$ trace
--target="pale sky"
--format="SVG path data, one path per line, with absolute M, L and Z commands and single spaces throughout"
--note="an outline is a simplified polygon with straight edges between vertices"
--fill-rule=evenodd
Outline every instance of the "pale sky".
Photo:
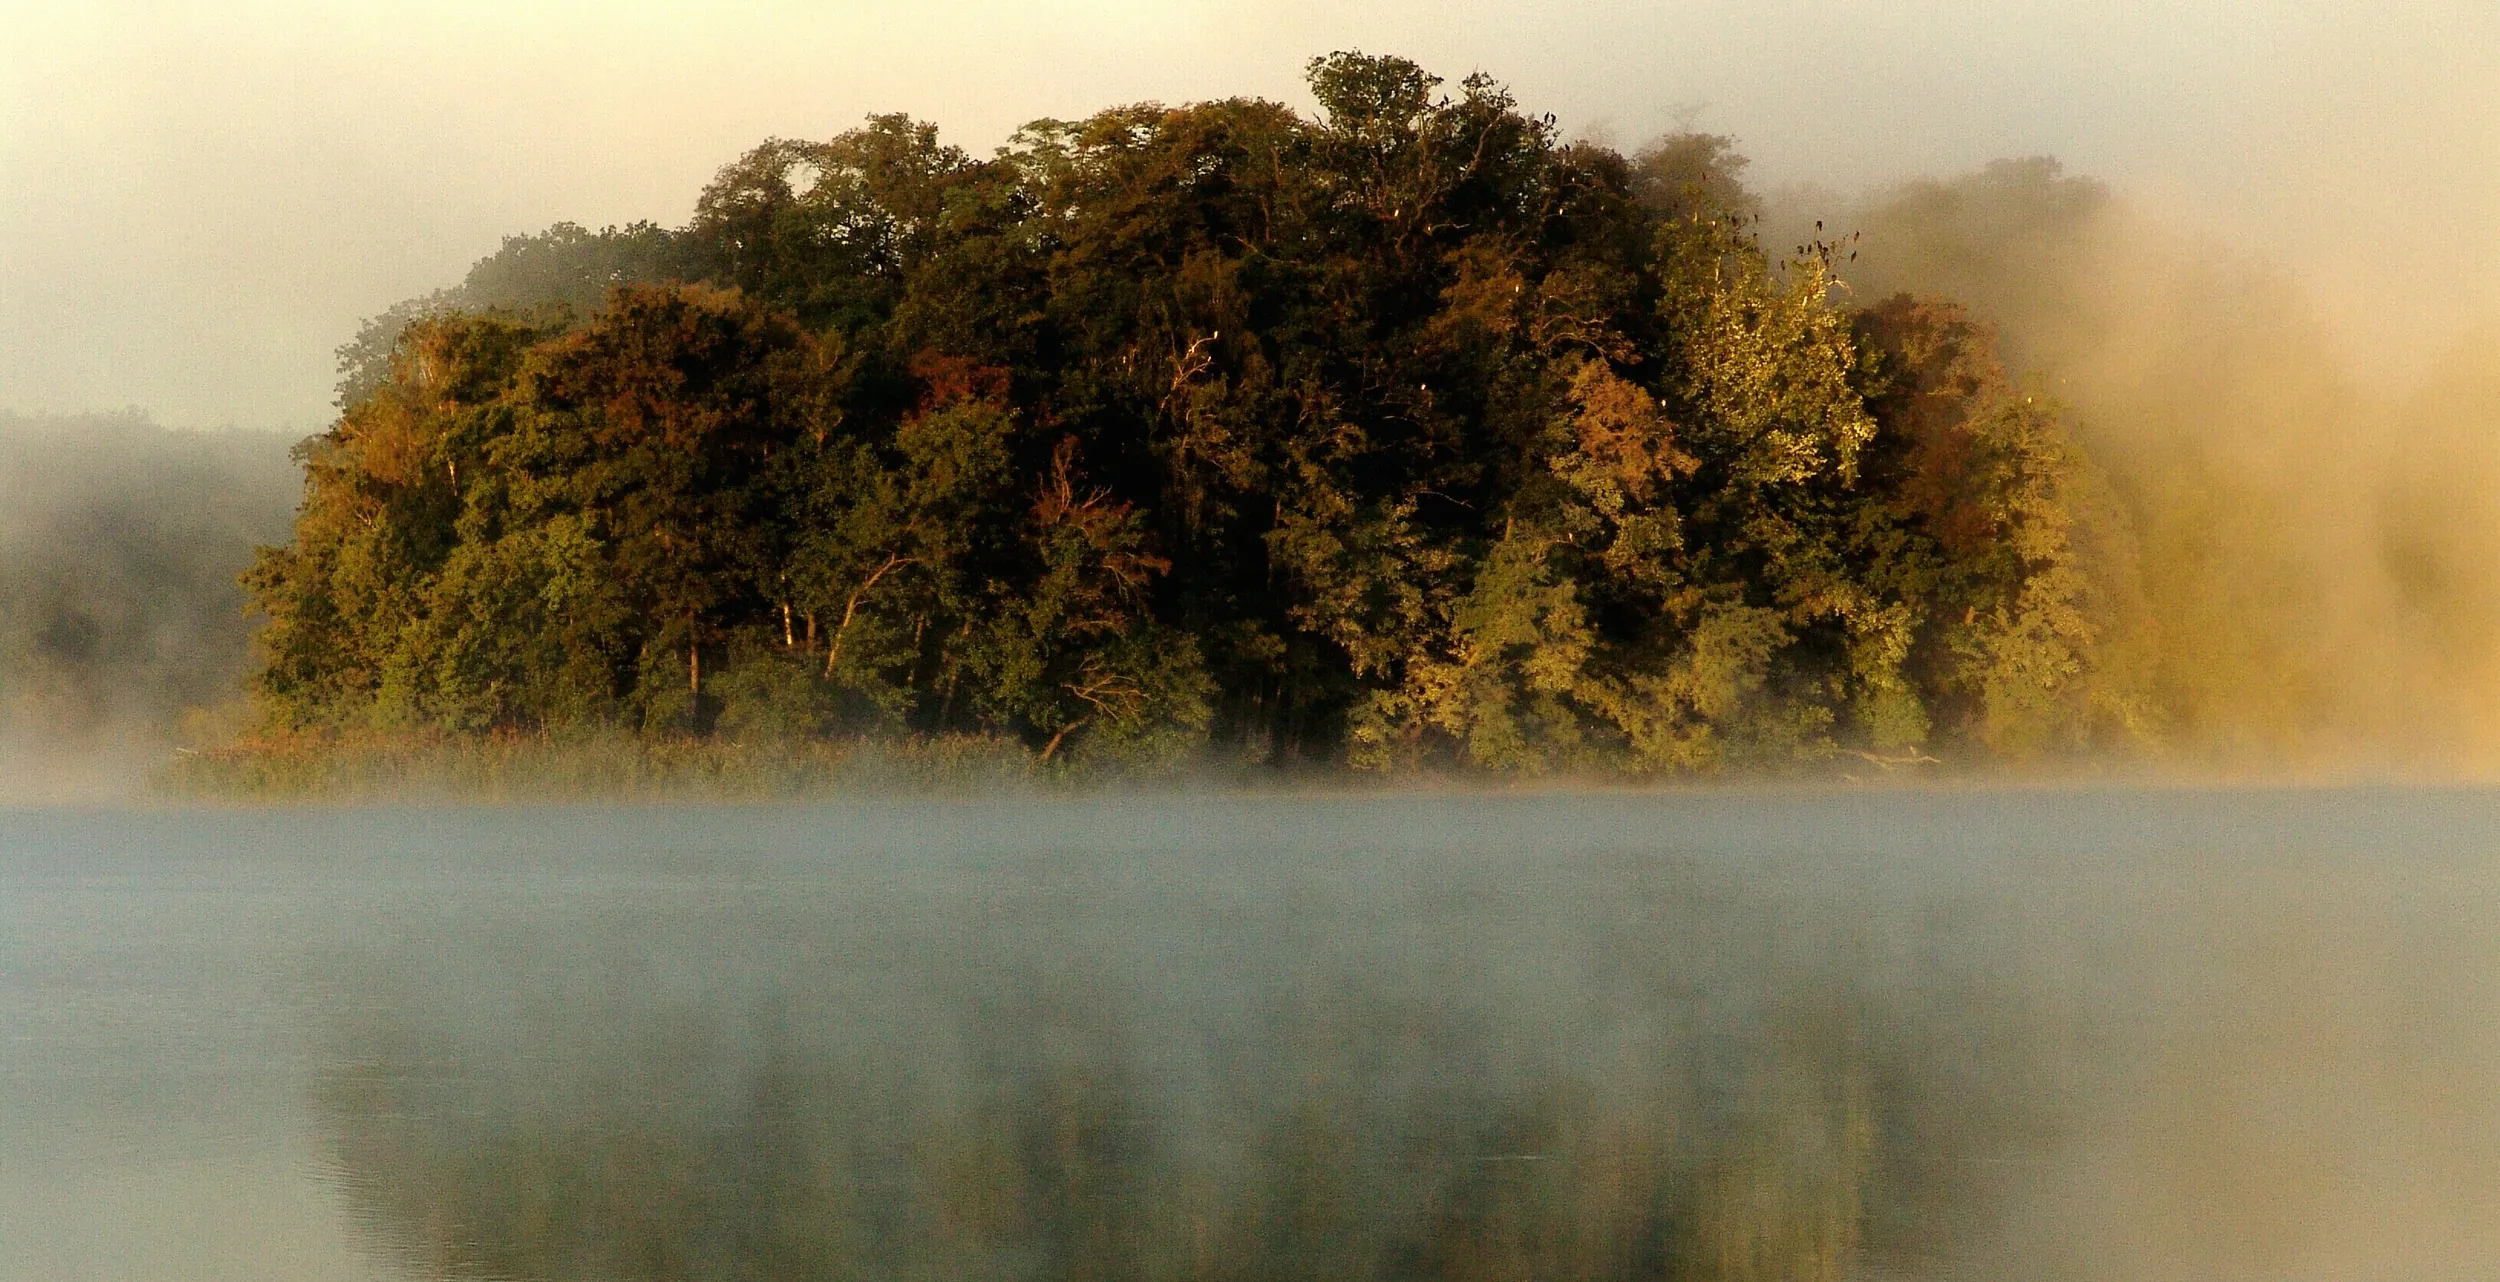
M 1303 104 L 1299 69 L 1310 55 L 1344 47 L 1409 56 L 1453 80 L 1479 68 L 1509 83 L 1525 107 L 1628 147 L 1680 122 L 1738 136 L 1762 185 L 1809 181 L 1844 190 L 1921 174 L 1948 176 L 1997 157 L 2048 153 L 2300 271 L 2360 353 L 2409 362 L 2458 322 L 2500 314 L 2500 5 L 2477 2 L 1765 0 L 1336 3 L 1113 0 L 1061 5 L 929 0 L 308 3 L 0 0 L 0 411 L 144 410 L 173 425 L 315 429 L 328 419 L 333 353 L 366 314 L 458 278 L 505 235 L 558 222 L 683 221 L 711 172 L 765 136 L 829 137 L 884 109 L 936 121 L 951 141 L 984 152 L 1025 119 L 1082 114 L 1118 102 L 1257 95 Z

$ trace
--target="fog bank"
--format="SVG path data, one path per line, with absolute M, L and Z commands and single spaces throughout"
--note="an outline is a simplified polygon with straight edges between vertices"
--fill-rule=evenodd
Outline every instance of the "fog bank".
M 242 594 L 235 581 L 257 544 L 283 541 L 300 482 L 285 439 L 271 433 L 175 433 L 135 415 L 0 420 L 0 575 L 0 801 L 120 794 L 161 762 L 181 737 L 186 714 L 201 715 L 239 698 L 250 660 Z
M 2489 1277 L 2500 1260 L 2500 1007 L 2491 793 L 2101 790 L 1936 793 L 1154 800 L 716 809 L 245 810 L 204 813 L 0 814 L 0 1010 L 13 1039 L 0 1100 L 0 1276 L 231 1279 L 909 1275 L 978 1278 L 1617 1278 L 2311 1280 Z M 151 1196 L 78 1200 L 115 1182 Z
M 2062 404 L 2127 510 L 2141 563 L 2139 628 L 2174 759 L 2202 766 L 2487 773 L 2500 751 L 2500 505 L 2500 331 L 2483 324 L 2419 333 L 2428 369 L 2418 383 L 2363 364 L 2330 305 L 2290 262 L 2237 247 L 2225 232 L 2124 188 L 2033 158 L 1998 162 L 1966 174 L 1881 187 L 1855 198 L 1795 188 L 1775 195 L 1763 238 L 1777 250 L 1822 234 L 1846 241 L 1844 273 L 1859 304 L 1904 291 L 1953 299 L 1996 328 L 2007 358 L 2032 392 Z

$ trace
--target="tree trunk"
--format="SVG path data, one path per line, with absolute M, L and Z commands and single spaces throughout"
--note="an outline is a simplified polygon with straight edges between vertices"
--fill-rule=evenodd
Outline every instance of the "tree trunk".
M 1038 761 L 1046 764 L 1055 753 L 1066 736 L 1081 726 L 1088 718 L 1081 718 L 1064 726 L 1054 733 L 1039 756 Z
M 914 563 L 916 559 L 893 555 L 848 596 L 841 619 L 832 632 L 829 641 L 828 656 L 824 669 L 824 676 L 829 679 L 834 675 L 844 635 L 854 619 L 857 607 L 864 595 L 892 570 L 900 566 Z

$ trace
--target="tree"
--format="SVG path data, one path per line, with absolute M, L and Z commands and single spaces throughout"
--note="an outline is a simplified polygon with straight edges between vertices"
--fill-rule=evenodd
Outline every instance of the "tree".
M 269 552 L 253 583 L 271 618 L 265 690 L 292 715 L 478 728 L 609 722 L 672 733 L 974 733 L 1017 738 L 1043 760 L 1160 758 L 1214 735 L 1271 757 L 1495 769 L 1673 771 L 1956 750 L 2010 756 L 2093 747 L 2142 725 L 2125 661 L 2127 545 L 2054 407 L 2012 391 L 1978 326 L 1934 303 L 1844 310 L 1828 245 L 1776 262 L 1755 242 L 1741 159 L 1721 136 L 1678 134 L 1633 157 L 1570 143 L 1481 74 L 1452 89 L 1411 61 L 1340 51 L 1309 64 L 1317 119 L 1262 101 L 1126 105 L 1077 121 L 1039 120 L 980 162 L 898 115 L 822 142 L 770 140 L 720 171 L 683 232 L 513 241 L 470 285 L 555 295 L 630 248 L 701 282 L 613 285 L 594 306 L 441 314 L 411 325 L 307 459 L 310 492 L 294 546 Z

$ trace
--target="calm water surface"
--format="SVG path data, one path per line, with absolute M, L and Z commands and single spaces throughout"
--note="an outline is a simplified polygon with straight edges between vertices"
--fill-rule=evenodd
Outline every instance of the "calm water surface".
M 2500 793 L 2088 791 L 1163 800 L 726 809 L 0 812 L 0 1279 L 1606 1278 L 2488 1278 L 2500 1275 Z

